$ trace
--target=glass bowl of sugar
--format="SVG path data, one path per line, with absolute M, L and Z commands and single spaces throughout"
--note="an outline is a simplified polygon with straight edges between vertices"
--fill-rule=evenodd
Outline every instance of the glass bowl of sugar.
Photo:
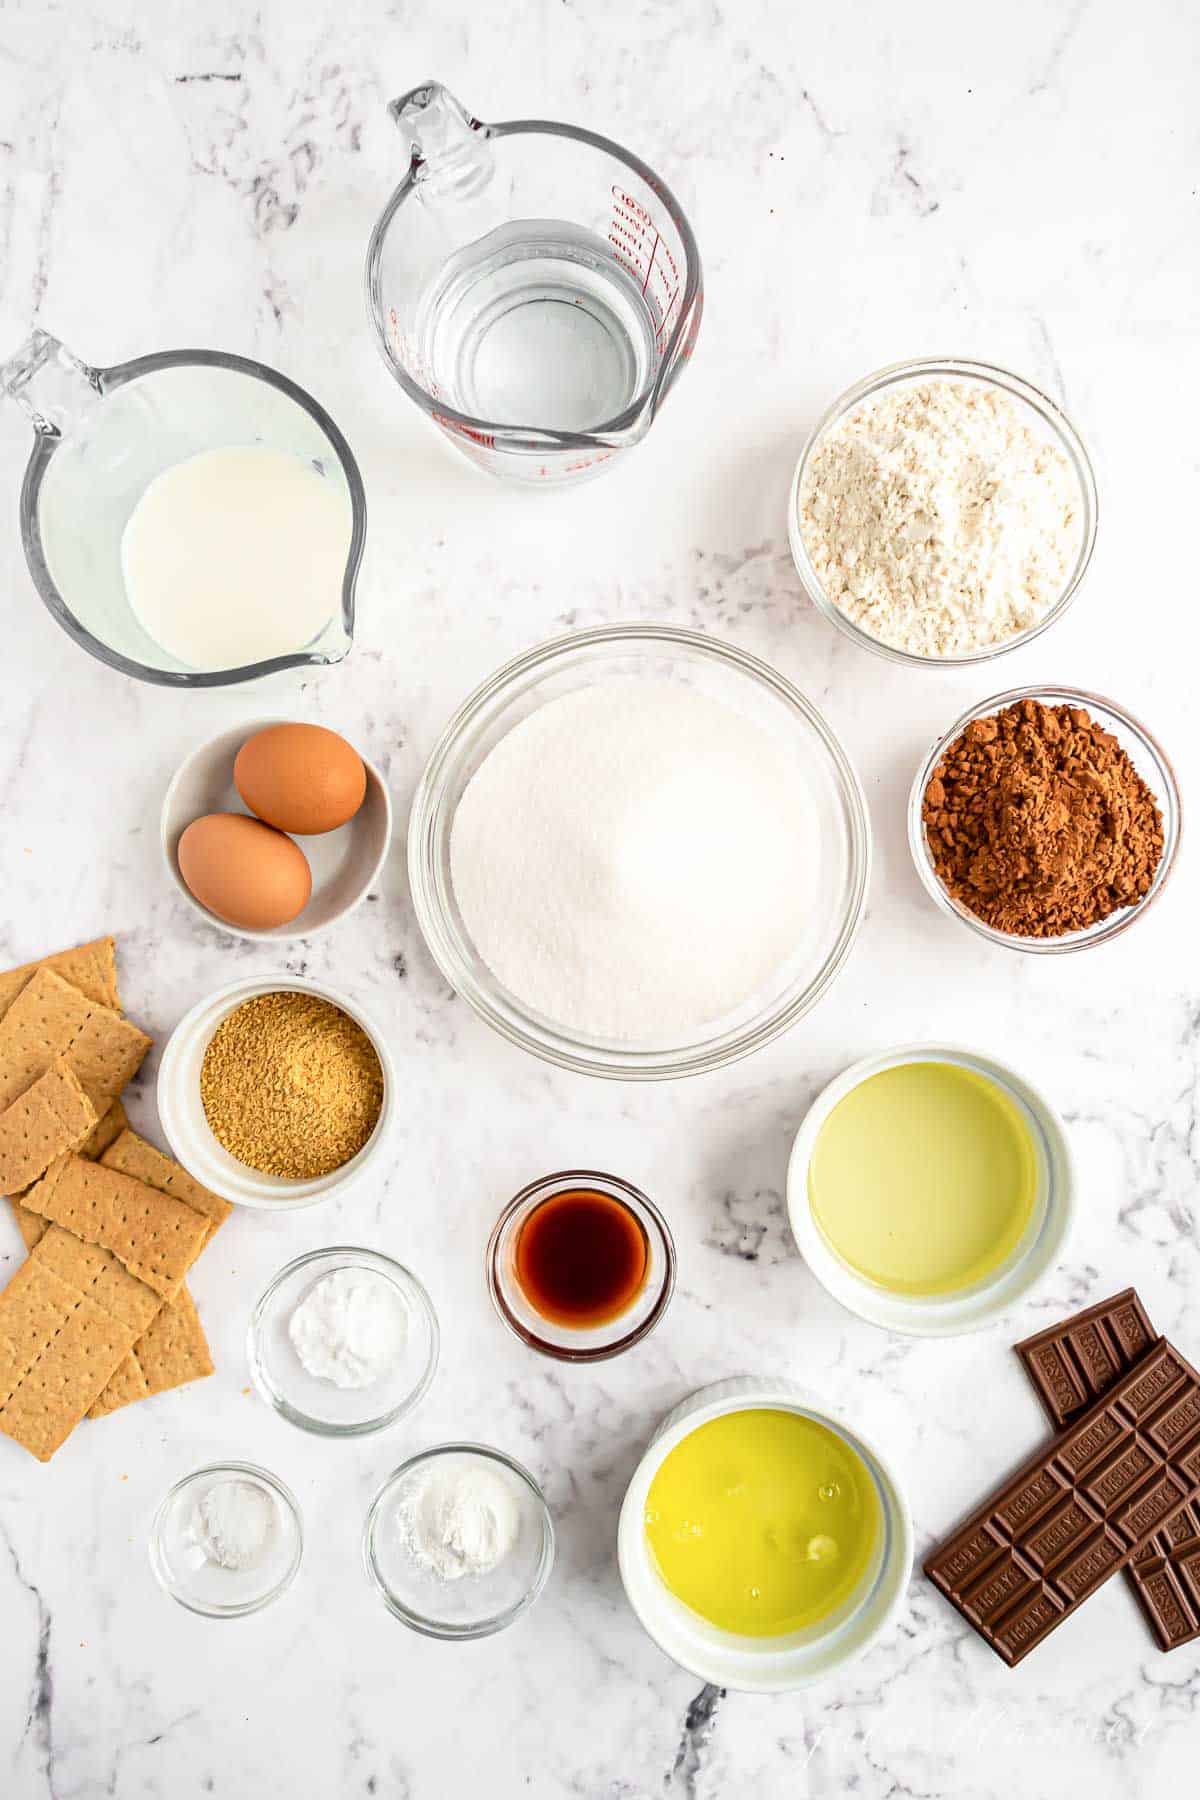
M 845 750 L 815 705 L 768 665 L 732 645 L 667 625 L 638 624 L 586 630 L 533 648 L 498 671 L 457 710 L 431 754 L 414 798 L 408 833 L 409 884 L 425 941 L 445 978 L 484 1020 L 511 1042 L 560 1067 L 617 1080 L 674 1078 L 716 1069 L 760 1048 L 791 1026 L 823 996 L 848 958 L 863 916 L 870 869 L 870 826 L 861 784 Z

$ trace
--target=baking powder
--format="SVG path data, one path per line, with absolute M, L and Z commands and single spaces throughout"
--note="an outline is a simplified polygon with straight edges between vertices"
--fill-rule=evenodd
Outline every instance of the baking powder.
M 342 1267 L 316 1281 L 291 1314 L 288 1324 L 289 1338 L 307 1373 L 345 1389 L 363 1389 L 376 1383 L 395 1368 L 403 1353 L 407 1332 L 407 1314 L 404 1301 L 396 1286 L 384 1276 L 366 1268 Z

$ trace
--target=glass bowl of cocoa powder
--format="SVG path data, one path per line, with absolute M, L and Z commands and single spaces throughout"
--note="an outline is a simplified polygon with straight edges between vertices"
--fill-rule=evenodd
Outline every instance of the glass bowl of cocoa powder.
M 1175 865 L 1182 827 L 1181 796 L 1172 763 L 1145 725 L 1110 699 L 1070 687 L 1030 686 L 992 696 L 960 716 L 933 747 L 917 771 L 908 806 L 908 839 L 918 874 L 937 907 L 995 944 L 1033 955 L 1079 951 L 1113 938 L 1139 918 L 1160 894 Z

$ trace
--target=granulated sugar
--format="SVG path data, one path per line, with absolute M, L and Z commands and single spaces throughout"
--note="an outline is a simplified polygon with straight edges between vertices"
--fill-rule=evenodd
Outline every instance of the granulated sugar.
M 491 751 L 461 796 L 451 833 L 452 882 L 467 930 L 490 969 L 522 1004 L 581 1037 L 660 1043 L 686 1037 L 742 1005 L 789 958 L 801 936 L 817 858 L 815 813 L 802 772 L 765 730 L 707 695 L 669 680 L 619 679 L 571 692 L 547 703 L 508 733 Z

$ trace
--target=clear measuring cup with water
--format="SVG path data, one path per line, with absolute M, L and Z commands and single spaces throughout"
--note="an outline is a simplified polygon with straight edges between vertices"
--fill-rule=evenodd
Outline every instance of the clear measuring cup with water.
M 690 225 L 670 190 L 648 166 L 613 142 L 575 127 L 536 119 L 489 124 L 472 117 L 446 89 L 431 81 L 394 101 L 389 110 L 409 144 L 409 168 L 375 226 L 366 260 L 368 306 L 384 359 L 401 387 L 464 453 L 490 473 L 533 484 L 561 484 L 594 474 L 643 439 L 691 352 L 701 319 L 703 293 L 700 260 Z
M 37 331 L 0 369 L 0 398 L 14 400 L 35 432 L 19 505 L 22 540 L 32 579 L 47 608 L 73 640 L 98 659 L 132 677 L 176 688 L 225 686 L 299 667 L 339 662 L 350 649 L 354 631 L 355 587 L 365 539 L 366 497 L 357 464 L 341 432 L 313 398 L 282 374 L 256 361 L 210 350 L 181 350 L 149 355 L 107 368 L 92 368 L 45 331 Z M 281 654 L 229 666 L 188 666 L 151 637 L 131 602 L 122 548 L 126 524 L 150 485 L 169 468 L 234 445 L 269 450 L 292 458 L 321 479 L 346 515 L 346 552 L 340 580 L 330 584 L 328 623 L 308 641 Z M 220 520 L 214 535 L 219 548 L 223 535 Z

